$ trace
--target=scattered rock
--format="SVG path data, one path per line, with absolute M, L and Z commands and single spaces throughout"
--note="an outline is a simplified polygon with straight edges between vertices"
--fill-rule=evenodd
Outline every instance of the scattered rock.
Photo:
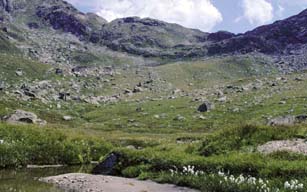
M 15 73 L 17 76 L 23 76 L 23 71 L 21 69 L 17 69 Z
M 136 93 L 143 92 L 143 89 L 141 87 L 137 86 L 133 89 L 133 93 Z
M 268 125 L 273 126 L 289 126 L 295 124 L 296 120 L 295 116 L 285 116 L 283 117 L 277 117 L 273 119 L 271 119 L 268 123 Z
M 303 115 L 293 116 L 287 115 L 289 116 L 278 117 L 274 118 L 270 120 L 269 119 L 268 125 L 273 126 L 289 126 L 293 125 L 297 123 L 301 123 L 307 120 L 307 115 Z
M 134 92 L 133 91 L 129 89 L 125 89 L 124 92 L 124 94 L 130 95 Z
M 213 109 L 214 107 L 214 105 L 208 102 L 204 102 L 203 104 L 198 107 L 198 111 L 201 112 L 207 112 Z
M 298 77 L 297 78 L 296 76 L 295 81 L 303 81 L 303 79 Z
M 145 110 L 141 107 L 137 107 L 136 112 L 143 112 Z
M 73 119 L 73 117 L 69 116 L 63 116 L 63 120 L 68 121 L 74 120 Z
M 282 105 L 286 104 L 286 101 L 281 101 L 278 103 Z
M 227 101 L 227 97 L 225 96 L 223 97 L 221 97 L 216 100 L 217 101 L 223 103 Z
M 186 118 L 180 115 L 178 115 L 173 119 L 176 121 L 185 121 L 186 119 Z
M 181 93 L 183 91 L 180 89 L 177 89 L 173 90 L 173 94 L 175 94 L 173 95 Z
M 55 70 L 55 74 L 58 75 L 63 75 L 63 70 L 59 68 L 56 68 Z
M 299 123 L 301 123 L 307 120 L 307 115 L 299 115 L 297 116 L 296 117 L 296 121 Z
M 64 92 L 60 92 L 59 95 L 59 99 L 62 100 L 67 101 L 70 96 L 70 93 Z
M 22 123 L 34 124 L 45 125 L 47 122 L 38 118 L 37 115 L 31 112 L 29 112 L 21 110 L 16 110 L 14 113 L 8 116 L 4 117 L 4 120 L 9 123 L 17 124 Z

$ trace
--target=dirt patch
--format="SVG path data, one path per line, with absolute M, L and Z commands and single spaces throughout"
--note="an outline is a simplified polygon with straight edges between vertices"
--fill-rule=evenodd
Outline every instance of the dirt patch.
M 174 185 L 164 184 L 158 184 L 154 182 L 150 181 L 141 181 L 134 179 L 130 179 L 117 177 L 97 175 L 81 174 L 77 173 L 69 174 L 51 177 L 44 178 L 40 179 L 40 181 L 48 183 L 54 184 L 66 192 L 109 192 L 113 191 L 120 192 L 197 192 L 199 191 L 186 188 L 178 187 Z

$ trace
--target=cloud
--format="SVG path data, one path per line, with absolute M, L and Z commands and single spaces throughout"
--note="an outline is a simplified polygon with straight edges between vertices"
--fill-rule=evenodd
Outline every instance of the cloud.
M 274 16 L 273 11 L 274 13 L 274 9 L 271 3 L 270 3 L 266 0 L 243 0 L 242 5 L 242 6 L 244 10 L 244 15 L 243 17 L 248 20 L 250 24 L 255 25 L 261 25 L 269 22 L 272 21 L 272 20 Z
M 285 9 L 282 5 L 278 5 L 278 9 L 276 13 L 277 16 L 281 18 L 281 16 L 282 18 L 285 11 Z
M 148 17 L 161 20 L 168 22 L 181 24 L 181 25 L 192 28 L 198 28 L 204 31 L 211 31 L 215 25 L 223 21 L 222 15 L 218 9 L 212 4 L 210 0 L 95 0 L 91 1 L 77 0 L 67 0 L 77 6 L 83 6 L 90 7 L 96 10 L 97 14 L 109 21 L 119 18 L 133 16 L 138 16 L 143 18 Z

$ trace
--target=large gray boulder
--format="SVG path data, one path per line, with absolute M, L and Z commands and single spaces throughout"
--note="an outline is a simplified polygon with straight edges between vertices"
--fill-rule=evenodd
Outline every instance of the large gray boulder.
M 289 115 L 287 116 L 283 116 L 274 118 L 268 121 L 268 125 L 273 126 L 289 126 L 293 125 L 297 123 L 301 123 L 307 120 L 307 115 L 303 115 L 293 116 Z
M 31 124 L 46 125 L 47 122 L 43 120 L 38 118 L 37 115 L 31 112 L 29 112 L 21 110 L 16 110 L 15 112 L 5 117 L 4 118 L 5 121 L 9 123 L 16 124 Z

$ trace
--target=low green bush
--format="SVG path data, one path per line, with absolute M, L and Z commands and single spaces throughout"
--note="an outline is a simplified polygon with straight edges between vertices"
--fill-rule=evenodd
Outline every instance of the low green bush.
M 112 146 L 108 143 L 102 140 L 85 136 L 80 137 L 76 136 L 68 136 L 65 132 L 58 130 L 29 126 L 21 126 L 0 124 L 0 138 L 1 142 L 0 147 L 0 168 L 22 166 L 29 164 L 66 164 L 70 165 L 79 164 L 86 164 L 93 160 L 98 161 L 100 157 L 105 155 L 111 150 Z
M 205 156 L 208 156 L 216 154 L 224 154 L 233 151 L 239 150 L 246 146 L 256 146 L 265 143 L 269 141 L 287 139 L 295 137 L 299 132 L 299 128 L 293 127 L 269 127 L 265 126 L 261 127 L 252 125 L 247 125 L 245 126 L 241 126 L 237 127 L 227 128 L 217 132 L 210 135 L 203 141 L 202 145 L 199 150 L 200 153 Z

